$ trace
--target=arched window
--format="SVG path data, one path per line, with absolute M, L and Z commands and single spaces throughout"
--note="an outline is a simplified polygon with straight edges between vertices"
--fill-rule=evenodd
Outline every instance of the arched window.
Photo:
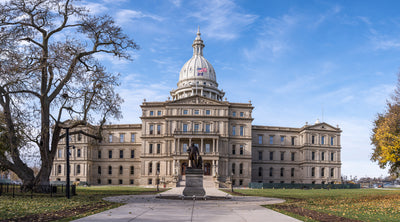
M 62 166 L 60 165 L 58 165 L 58 174 L 61 174 L 62 170 Z
M 262 177 L 263 173 L 263 169 L 264 168 L 260 167 L 258 169 L 258 176 L 261 177 Z
M 121 165 L 119 168 L 119 174 L 123 174 L 123 167 Z

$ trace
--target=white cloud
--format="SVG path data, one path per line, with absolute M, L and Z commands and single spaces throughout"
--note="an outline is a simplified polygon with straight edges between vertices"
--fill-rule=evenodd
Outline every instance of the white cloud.
M 108 7 L 106 7 L 104 3 L 87 2 L 83 2 L 83 6 L 87 8 L 90 12 L 91 13 L 96 15 L 97 14 L 102 14 L 107 11 L 108 11 Z
M 155 15 L 147 13 L 144 13 L 140 11 L 138 11 L 127 9 L 122 9 L 124 10 L 120 10 L 116 15 L 116 20 L 119 24 L 123 24 L 132 22 L 132 20 L 144 19 L 148 18 L 159 22 L 164 20 L 162 17 Z
M 194 7 L 195 11 L 192 11 L 189 16 L 194 17 L 207 25 L 201 27 L 209 37 L 219 39 L 229 40 L 237 38 L 242 31 L 243 31 L 259 17 L 252 14 L 248 14 L 239 12 L 239 9 L 235 3 L 229 0 L 217 0 L 215 1 L 206 1 L 196 2 L 197 5 Z
M 180 7 L 182 4 L 182 0 L 170 0 L 171 3 L 176 7 Z

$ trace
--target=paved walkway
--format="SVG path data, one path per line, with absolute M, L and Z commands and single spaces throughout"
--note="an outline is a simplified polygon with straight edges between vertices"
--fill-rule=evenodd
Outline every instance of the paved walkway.
M 261 205 L 274 204 L 283 202 L 283 200 L 274 198 L 233 196 L 231 199 L 219 200 L 181 200 L 163 199 L 157 198 L 153 195 L 127 195 L 122 196 L 104 198 L 109 201 L 125 203 L 126 205 L 113 209 L 109 210 L 77 220 L 78 222 L 89 221 L 98 222 L 105 221 L 109 222 L 113 221 L 124 222 L 138 221 L 147 222 L 170 221 L 179 222 L 194 221 L 227 222 L 225 221 L 233 222 L 252 221 L 250 222 L 267 221 L 294 222 L 299 220 L 290 217 L 260 206 Z M 206 188 L 206 195 L 225 197 L 227 194 L 215 188 Z M 182 188 L 174 188 L 160 195 L 166 195 L 181 194 Z

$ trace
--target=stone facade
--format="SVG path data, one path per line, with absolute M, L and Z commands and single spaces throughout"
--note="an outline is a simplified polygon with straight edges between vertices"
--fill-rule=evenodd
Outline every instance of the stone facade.
M 178 186 L 183 177 L 188 163 L 186 150 L 192 142 L 198 146 L 203 160 L 204 177 L 212 180 L 216 187 L 227 187 L 231 182 L 235 186 L 247 186 L 251 182 L 278 183 L 339 183 L 341 166 L 340 155 L 340 129 L 325 123 L 318 123 L 297 128 L 261 126 L 252 126 L 252 111 L 254 107 L 251 103 L 233 103 L 223 99 L 225 93 L 219 89 L 214 68 L 203 56 L 204 45 L 199 31 L 193 45 L 193 56 L 182 68 L 176 89 L 170 92 L 172 99 L 162 102 L 148 102 L 144 100 L 141 106 L 142 111 L 141 124 L 129 124 L 107 125 L 103 131 L 103 141 L 100 143 L 83 135 L 74 135 L 70 137 L 70 144 L 76 146 L 71 151 L 71 180 L 87 182 L 92 185 L 130 185 L 153 186 L 157 184 L 168 187 Z M 65 139 L 60 142 L 51 175 L 51 181 L 65 181 Z M 90 126 L 82 129 L 90 132 Z

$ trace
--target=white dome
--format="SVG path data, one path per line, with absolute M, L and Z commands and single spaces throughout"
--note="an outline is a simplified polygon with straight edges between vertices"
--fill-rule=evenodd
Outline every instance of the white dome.
M 197 80 L 203 80 L 210 81 L 216 84 L 216 76 L 215 71 L 213 67 L 210 62 L 209 62 L 201 55 L 193 55 L 193 57 L 186 62 L 182 68 L 180 72 L 179 80 L 178 85 L 184 81 L 189 81 L 193 82 Z

